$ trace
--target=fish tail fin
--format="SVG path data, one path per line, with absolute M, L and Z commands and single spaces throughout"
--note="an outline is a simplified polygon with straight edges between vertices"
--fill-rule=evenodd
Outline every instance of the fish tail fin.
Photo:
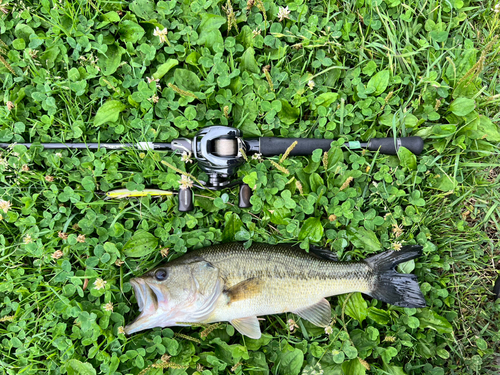
M 387 251 L 364 260 L 373 270 L 375 279 L 373 290 L 369 295 L 374 298 L 397 306 L 414 308 L 426 306 L 426 301 L 420 289 L 416 276 L 412 274 L 403 274 L 396 272 L 395 267 L 399 264 L 422 256 L 422 246 L 416 245 L 403 246 L 400 251 Z

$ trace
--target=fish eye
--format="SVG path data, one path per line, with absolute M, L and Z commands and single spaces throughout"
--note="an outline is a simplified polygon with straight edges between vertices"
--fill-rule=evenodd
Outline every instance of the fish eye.
M 165 280 L 167 278 L 168 274 L 166 269 L 159 269 L 155 272 L 155 276 L 156 280 L 161 281 Z

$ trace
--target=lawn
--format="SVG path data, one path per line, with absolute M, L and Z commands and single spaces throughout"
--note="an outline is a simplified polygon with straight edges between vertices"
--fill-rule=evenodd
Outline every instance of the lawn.
M 0 74 L 3 96 L 0 108 L 0 142 L 167 142 L 180 137 L 191 137 L 210 124 L 239 127 L 246 137 L 271 136 L 337 139 L 328 153 L 316 152 L 309 157 L 249 159 L 237 172 L 254 190 L 251 209 L 237 208 L 238 188 L 221 191 L 196 190 L 195 211 L 179 213 L 176 195 L 163 198 L 104 199 L 101 193 L 116 189 L 140 190 L 153 187 L 177 193 L 182 172 L 206 180 L 196 163 L 185 163 L 177 153 L 133 150 L 54 150 L 16 145 L 0 152 L 0 372 L 8 374 L 249 374 L 253 375 L 372 374 L 495 374 L 500 364 L 500 303 L 494 299 L 493 284 L 499 275 L 500 185 L 500 113 L 499 44 L 500 4 L 490 1 L 378 0 L 336 1 L 206 0 L 136 1 L 62 0 L 0 2 Z M 300 244 L 306 250 L 311 245 L 332 249 L 342 261 L 359 260 L 407 244 L 422 244 L 424 256 L 401 266 L 399 270 L 416 274 L 429 307 L 419 309 L 395 307 L 356 293 L 331 298 L 333 324 L 325 331 L 290 313 L 265 317 L 260 340 L 244 338 L 225 322 L 215 326 L 154 329 L 126 337 L 121 330 L 139 314 L 129 280 L 162 262 L 197 248 L 229 241 Z M 339 148 L 342 142 L 411 135 L 424 137 L 426 147 L 419 157 L 402 148 L 397 156 Z

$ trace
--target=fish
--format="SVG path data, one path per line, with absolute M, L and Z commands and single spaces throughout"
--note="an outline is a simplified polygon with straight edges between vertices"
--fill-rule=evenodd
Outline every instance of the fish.
M 426 306 L 426 301 L 420 289 L 416 275 L 399 273 L 394 269 L 398 264 L 420 257 L 422 253 L 422 247 L 418 245 L 403 246 L 399 251 L 386 251 L 357 262 L 338 262 L 335 253 L 327 249 L 311 248 L 308 252 L 286 244 L 274 245 L 255 243 L 245 250 L 243 243 L 234 242 L 197 249 L 160 266 L 139 277 L 130 279 L 141 315 L 123 329 L 127 335 L 155 327 L 188 326 L 195 323 L 229 322 L 240 334 L 256 339 L 262 337 L 258 317 L 267 315 L 291 312 L 317 326 L 326 327 L 331 323 L 331 307 L 326 297 L 359 291 L 378 300 L 397 306 L 419 308 Z

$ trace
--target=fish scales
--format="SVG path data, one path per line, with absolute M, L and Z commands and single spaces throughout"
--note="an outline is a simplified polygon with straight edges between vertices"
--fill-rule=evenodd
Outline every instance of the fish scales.
M 365 262 L 350 263 L 319 259 L 298 249 L 284 245 L 276 245 L 256 244 L 246 250 L 242 243 L 229 243 L 203 249 L 190 253 L 185 261 L 189 262 L 191 258 L 201 258 L 209 262 L 218 268 L 225 283 L 225 291 L 247 279 L 260 279 L 263 284 L 259 289 L 261 293 L 248 292 L 246 296 L 240 296 L 237 302 L 231 302 L 230 298 L 220 298 L 213 314 L 208 318 L 206 322 L 225 321 L 230 321 L 244 314 L 265 315 L 297 310 L 302 307 L 315 304 L 323 297 L 356 291 L 368 292 L 371 286 L 373 273 Z
M 339 262 L 335 260 L 331 251 L 320 249 L 311 249 L 310 253 L 287 245 L 271 245 L 254 243 L 246 250 L 242 243 L 228 243 L 192 251 L 141 276 L 130 280 L 135 292 L 140 314 L 136 320 L 124 329 L 129 334 L 150 328 L 228 321 L 241 333 L 252 338 L 259 338 L 261 333 L 257 316 L 292 312 L 318 326 L 327 326 L 331 319 L 331 307 L 325 297 L 352 292 L 361 292 L 385 302 L 404 307 L 425 307 L 426 303 L 415 275 L 398 273 L 394 270 L 398 264 L 421 256 L 422 247 L 417 245 L 404 246 L 399 252 L 386 251 L 359 262 Z

